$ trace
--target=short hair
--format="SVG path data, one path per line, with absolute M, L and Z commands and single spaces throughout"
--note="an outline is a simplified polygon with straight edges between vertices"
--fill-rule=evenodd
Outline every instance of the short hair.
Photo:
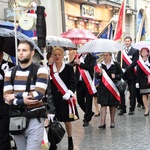
M 129 39 L 131 42 L 132 40 L 131 36 L 126 36 L 124 39 L 124 40 Z
M 48 59 L 52 56 L 52 52 L 48 52 L 46 56 L 47 60 L 50 60 Z
M 21 44 L 25 44 L 29 45 L 30 49 L 30 51 L 33 51 L 34 50 L 34 46 L 33 43 L 27 40 L 22 40 L 18 43 Z
M 142 49 L 141 47 L 140 53 L 144 50 L 145 50 L 149 53 L 150 52 L 148 48 L 147 47 L 143 47 Z
M 64 55 L 64 50 L 60 47 L 54 47 L 52 51 L 52 54 L 57 50 L 61 51 Z

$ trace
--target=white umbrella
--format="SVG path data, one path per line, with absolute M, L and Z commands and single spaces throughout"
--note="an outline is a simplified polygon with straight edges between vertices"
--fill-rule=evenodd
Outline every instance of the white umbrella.
M 47 42 L 47 46 L 58 46 L 62 47 L 71 48 L 75 49 L 76 47 L 76 45 L 69 39 L 55 36 L 47 36 L 46 38 Z
M 57 36 L 47 36 L 46 39 L 46 46 L 58 46 L 67 48 L 71 48 L 76 49 L 76 46 L 70 39 L 64 38 Z M 37 43 L 37 37 L 35 37 L 31 38 L 34 39 Z
M 91 41 L 86 43 L 77 50 L 79 52 L 77 53 L 90 52 L 115 52 L 119 51 L 123 49 L 121 45 L 122 44 L 120 44 L 117 42 L 113 40 L 105 39 L 100 39 L 102 38 L 94 40 Z

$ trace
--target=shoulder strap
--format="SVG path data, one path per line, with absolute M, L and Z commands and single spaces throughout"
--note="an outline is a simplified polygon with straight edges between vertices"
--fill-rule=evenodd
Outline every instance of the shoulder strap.
M 15 76 L 18 66 L 14 66 L 12 69 L 11 76 L 11 83 L 13 87 L 14 84 L 14 80 Z
M 40 67 L 41 66 L 34 63 L 32 64 L 33 66 L 33 72 L 32 77 L 33 75 L 33 79 L 34 85 L 36 83 L 37 75 L 38 70 Z

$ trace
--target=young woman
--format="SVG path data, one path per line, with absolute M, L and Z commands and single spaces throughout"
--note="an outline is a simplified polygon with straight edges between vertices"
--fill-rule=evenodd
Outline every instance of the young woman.
M 114 128 L 115 126 L 115 117 L 116 107 L 119 103 L 119 92 L 116 88 L 114 81 L 119 80 L 121 79 L 122 71 L 120 65 L 112 60 L 112 53 L 110 52 L 103 52 L 103 62 L 97 65 L 101 67 L 101 69 L 97 70 L 96 73 L 97 78 L 101 79 L 98 88 L 98 103 L 101 104 L 100 120 L 100 124 L 99 128 L 101 128 L 105 129 L 106 125 L 106 120 L 107 106 L 109 106 L 110 114 L 110 128 Z
M 70 65 L 65 64 L 63 61 L 64 55 L 64 51 L 63 49 L 59 47 L 55 47 L 52 52 L 53 60 L 53 64 L 50 65 L 50 66 L 51 86 L 53 98 L 54 98 L 55 114 L 56 118 L 61 122 L 64 122 L 68 136 L 68 150 L 72 150 L 74 149 L 72 135 L 72 126 L 71 122 L 76 120 L 79 118 L 78 114 L 74 100 L 74 94 L 76 86 L 76 81 L 74 71 L 72 66 Z M 54 150 L 58 148 L 57 147 L 55 143 L 51 143 L 51 145 L 50 150 Z
M 140 52 L 140 56 L 138 61 L 136 62 L 138 63 L 137 70 L 137 80 L 136 87 L 139 88 L 140 88 L 140 93 L 142 96 L 143 101 L 145 109 L 145 113 L 144 116 L 148 116 L 149 114 L 149 101 L 148 101 L 150 94 L 150 77 L 149 79 L 150 75 L 150 66 L 149 53 L 149 49 L 145 47 L 143 47 Z

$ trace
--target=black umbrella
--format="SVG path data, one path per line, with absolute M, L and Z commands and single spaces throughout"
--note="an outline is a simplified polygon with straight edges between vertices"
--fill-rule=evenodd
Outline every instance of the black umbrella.
M 15 56 L 16 56 L 15 51 L 15 32 L 16 31 L 7 29 L 1 28 L 0 29 L 0 51 L 2 51 L 8 54 L 8 55 Z M 16 43 L 19 43 L 20 40 L 27 40 L 33 43 L 34 47 L 36 51 L 34 52 L 36 52 L 40 55 L 41 59 L 43 59 L 43 55 L 40 49 L 33 40 L 20 32 L 17 32 L 17 40 L 18 42 Z

